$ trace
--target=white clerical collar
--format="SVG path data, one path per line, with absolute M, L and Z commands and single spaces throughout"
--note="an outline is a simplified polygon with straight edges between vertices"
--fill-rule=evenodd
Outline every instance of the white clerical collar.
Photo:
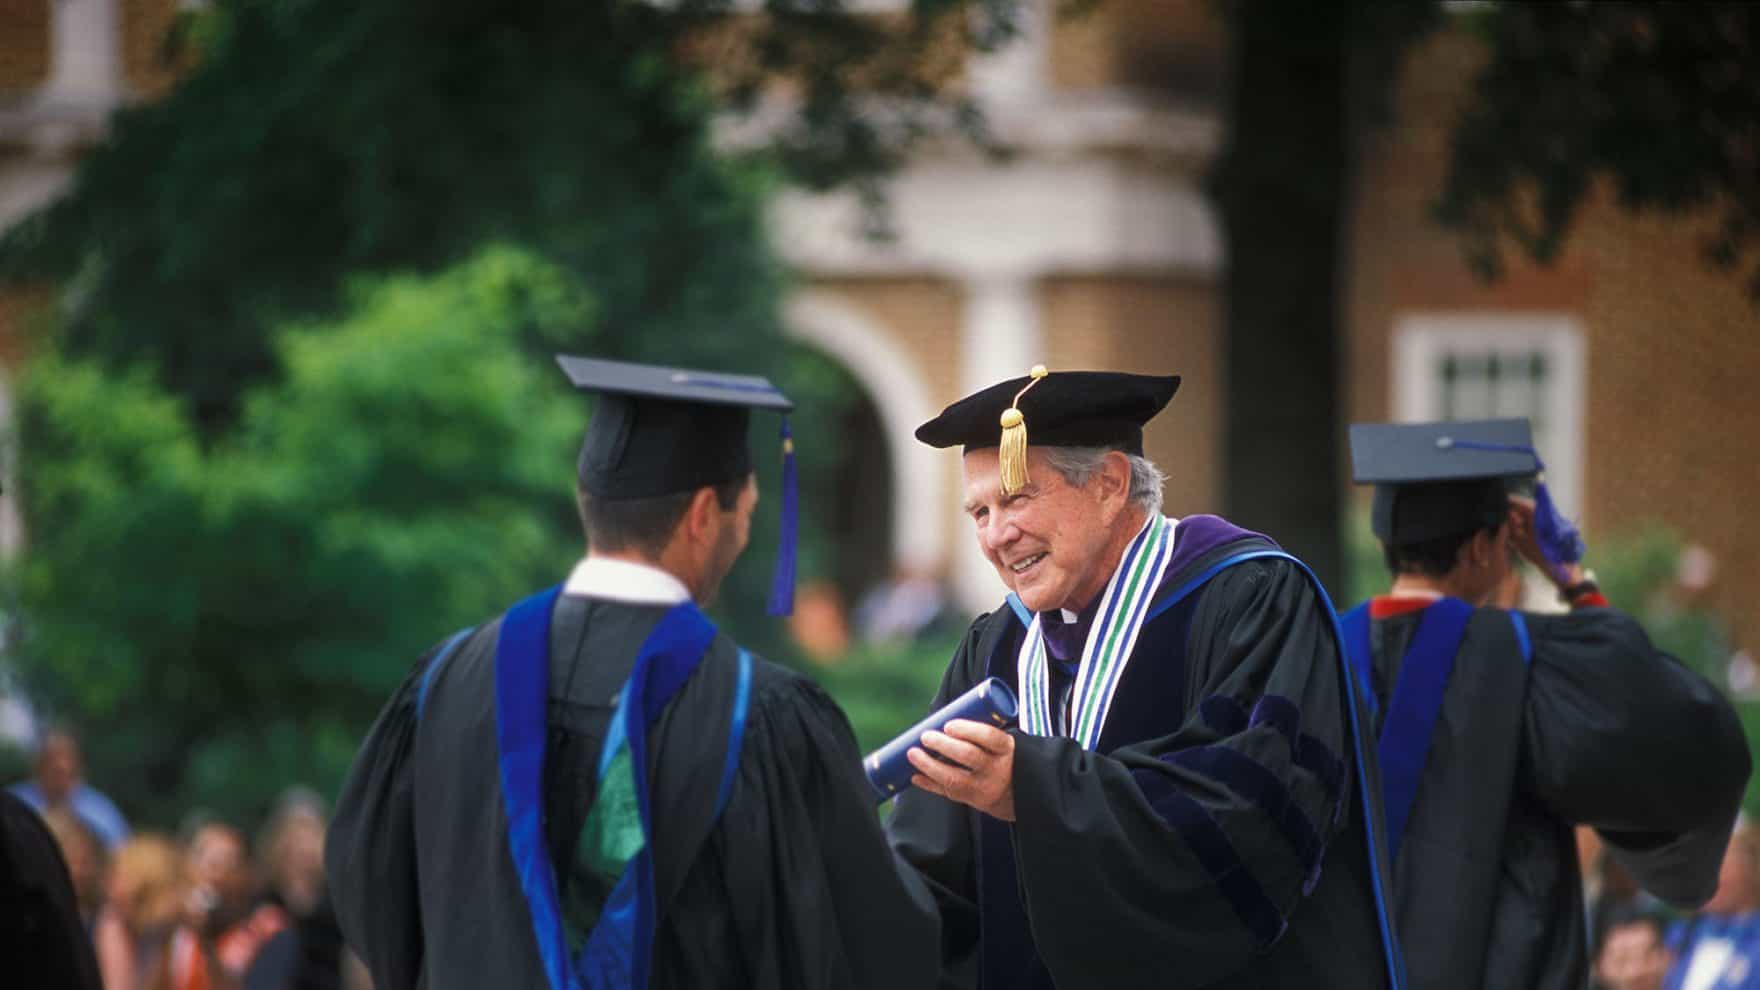
M 580 561 L 572 571 L 564 589 L 566 595 L 599 598 L 631 604 L 674 605 L 691 600 L 691 594 L 685 585 L 671 573 L 648 564 L 600 556 L 589 556 Z

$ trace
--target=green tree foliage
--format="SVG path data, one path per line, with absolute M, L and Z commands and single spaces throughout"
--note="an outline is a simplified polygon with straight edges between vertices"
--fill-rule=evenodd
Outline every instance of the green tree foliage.
M 334 788 L 367 724 L 421 653 L 444 636 L 562 578 L 583 547 L 570 489 L 588 402 L 568 388 L 547 354 L 557 340 L 597 350 L 596 303 L 572 273 L 527 251 L 493 247 L 441 274 L 355 280 L 341 318 L 290 324 L 274 336 L 275 374 L 242 394 L 237 423 L 202 443 L 187 405 L 138 367 L 119 372 L 50 350 L 31 362 L 19 391 L 25 445 L 19 475 L 32 541 L 16 579 L 24 632 L 12 655 L 27 689 L 53 715 L 85 730 L 93 772 L 132 812 L 167 825 L 195 806 L 249 818 L 290 781 Z M 778 379 L 807 413 L 795 422 L 803 496 L 802 575 L 828 578 L 860 538 L 840 529 L 840 417 L 830 414 L 852 389 L 848 373 L 810 351 L 790 349 L 774 360 Z M 790 660 L 783 625 L 763 617 L 777 526 L 776 417 L 754 417 L 753 445 L 764 493 L 748 550 L 713 613 L 747 643 L 773 657 Z M 922 698 L 901 701 L 898 683 L 920 686 L 923 670 L 885 672 L 877 660 L 839 681 L 874 733 L 906 722 Z
M 43 354 L 29 368 L 19 395 L 29 437 L 20 471 L 33 539 L 18 578 L 27 626 L 17 658 L 38 699 L 86 729 L 92 765 L 125 806 L 163 822 L 198 804 L 230 812 L 260 808 L 290 780 L 335 785 L 361 730 L 419 654 L 446 632 L 493 613 L 531 589 L 554 581 L 580 550 L 568 495 L 582 407 L 555 372 L 525 355 L 520 339 L 577 333 L 590 303 L 557 268 L 515 251 L 495 250 L 436 279 L 390 278 L 355 287 L 350 317 L 292 328 L 276 336 L 279 380 L 247 391 L 237 427 L 204 449 L 185 405 L 140 370 L 118 375 L 80 358 Z
M 47 276 L 68 284 L 61 344 L 68 354 L 116 367 L 147 361 L 170 391 L 188 402 L 205 434 L 233 421 L 242 391 L 274 374 L 271 329 L 287 318 L 333 311 L 347 278 L 358 272 L 430 269 L 463 259 L 488 240 L 509 240 L 540 249 L 593 287 L 606 347 L 633 354 L 694 341 L 697 351 L 730 350 L 726 337 L 761 335 L 772 323 L 778 273 L 760 238 L 761 178 L 716 159 L 708 144 L 709 101 L 691 70 L 668 55 L 678 38 L 655 4 L 545 2 L 513 4 L 238 0 L 218 8 L 200 66 L 167 99 L 118 114 L 111 139 L 82 162 L 71 194 L 9 235 L 5 261 L 14 276 Z
M 1620 205 L 1631 210 L 1718 211 L 1722 225 L 1704 246 L 1710 263 L 1733 270 L 1751 253 L 1760 235 L 1760 23 L 1760 8 L 1745 4 L 1497 4 L 1483 23 L 1492 54 L 1455 131 L 1450 172 L 1437 206 L 1437 217 L 1464 234 L 1471 261 L 1486 275 L 1501 270 L 1501 249 L 1508 241 L 1541 263 L 1555 258 L 1598 176 L 1608 178 Z M 1760 298 L 1759 264 L 1750 273 L 1750 290 Z
M 2 272 L 68 283 L 64 348 L 117 367 L 148 358 L 171 391 L 189 401 L 205 433 L 231 422 L 241 390 L 274 372 L 268 329 L 287 317 L 330 311 L 347 276 L 364 271 L 434 267 L 458 261 L 491 239 L 538 247 L 594 287 L 607 347 L 624 354 L 731 356 L 773 325 L 778 272 L 759 235 L 764 169 L 729 166 L 708 144 L 716 100 L 701 60 L 715 59 L 716 82 L 735 104 L 754 101 L 767 81 L 792 85 L 800 112 L 785 116 L 765 157 L 815 186 L 876 179 L 938 120 L 976 121 L 964 98 L 932 88 L 921 77 L 930 38 L 983 46 L 1008 35 L 1013 3 L 982 3 L 989 16 L 969 18 L 966 0 L 923 0 L 909 19 L 884 24 L 847 14 L 840 3 L 769 0 L 760 16 L 729 22 L 730 0 L 688 0 L 679 4 L 537 2 L 500 5 L 451 0 L 412 5 L 391 0 L 232 0 L 203 17 L 198 67 L 167 99 L 118 114 L 112 138 L 82 162 L 72 193 L 9 234 Z
M 1011 33 L 1012 0 L 918 0 L 907 17 L 875 20 L 824 0 L 731 1 L 482 4 L 465 0 L 223 0 L 185 25 L 196 68 L 165 100 L 120 112 L 107 142 L 82 161 L 70 194 L 7 234 L 0 248 L 0 278 L 49 281 L 65 289 L 20 397 L 23 492 L 31 549 L 19 577 L 20 662 L 40 701 L 88 730 L 93 767 L 130 807 L 164 823 L 194 802 L 245 811 L 290 779 L 332 785 L 365 724 L 413 658 L 437 637 L 557 578 L 581 545 L 567 495 L 585 404 L 565 397 L 547 353 L 558 349 L 769 373 L 800 400 L 805 575 L 834 569 L 837 548 L 819 532 L 845 450 L 839 424 L 856 391 L 848 375 L 818 355 L 782 346 L 776 329 L 782 277 L 763 236 L 763 198 L 781 175 L 816 186 L 872 183 L 937 124 L 977 125 L 964 97 L 925 82 L 930 49 L 998 44 Z M 758 625 L 775 526 L 775 423 L 759 421 L 758 461 L 768 497 L 722 610 L 774 651 L 775 624 Z M 753 108 L 774 83 L 791 96 L 769 137 L 735 160 L 711 146 L 718 111 Z

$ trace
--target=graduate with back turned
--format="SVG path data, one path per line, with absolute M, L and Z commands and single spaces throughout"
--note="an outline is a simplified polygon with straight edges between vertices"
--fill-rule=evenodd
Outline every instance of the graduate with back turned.
M 1346 646 L 1373 686 L 1400 938 L 1414 988 L 1421 990 L 1561 990 L 1584 987 L 1589 974 L 1583 892 L 1572 826 L 1594 826 L 1609 852 L 1646 890 L 1679 907 L 1697 906 L 1711 896 L 1750 768 L 1745 738 L 1732 707 L 1707 681 L 1656 649 L 1633 618 L 1611 606 L 1581 563 L 1582 542 L 1553 506 L 1542 482 L 1531 499 L 1510 492 L 1542 471 L 1525 419 L 1400 425 L 1367 423 L 1350 429 L 1356 481 L 1376 484 L 1372 523 L 1393 578 L 1389 589 L 1344 616 Z M 1512 549 L 1553 582 L 1569 614 L 1550 615 L 1500 609 L 1486 604 L 1509 573 Z
M 601 394 L 580 456 L 578 498 L 589 550 L 565 582 L 437 645 L 417 664 L 372 729 L 346 782 L 327 841 L 326 867 L 337 919 L 381 990 L 464 988 L 906 988 L 933 985 L 938 924 L 926 890 L 884 843 L 851 729 L 838 707 L 813 683 L 750 655 L 702 614 L 744 546 L 758 497 L 746 440 L 749 409 L 787 412 L 793 405 L 764 379 L 565 357 L 558 360 L 576 387 Z M 792 594 L 792 566 L 781 567 L 772 610 L 784 611 Z M 783 493 L 784 534 L 792 530 L 792 487 Z
M 901 794 L 888 827 L 897 849 L 928 878 L 942 909 L 945 984 L 990 990 L 1323 987 L 1371 990 L 1399 985 L 1384 913 L 1378 910 L 1379 859 L 1373 766 L 1355 743 L 1352 691 L 1327 598 L 1304 566 L 1263 536 L 1211 515 L 1162 515 L 1162 473 L 1143 456 L 1142 427 L 1166 405 L 1180 383 L 1175 377 L 1039 370 L 959 400 L 916 432 L 931 447 L 963 447 L 965 508 L 980 548 L 1012 594 L 996 610 L 975 620 L 944 674 L 937 709 L 989 676 L 1001 679 L 1018 694 L 1021 725 L 1013 734 L 976 721 L 953 721 L 909 753 L 917 785 Z

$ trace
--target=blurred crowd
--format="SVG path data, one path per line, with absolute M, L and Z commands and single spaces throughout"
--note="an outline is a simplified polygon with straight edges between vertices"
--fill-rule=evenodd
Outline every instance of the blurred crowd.
M 285 792 L 251 845 L 241 828 L 222 820 L 195 816 L 175 835 L 133 830 L 113 803 L 83 778 L 77 738 L 58 729 L 41 740 L 32 777 L 8 788 L 40 813 L 63 852 L 107 990 L 368 990 L 366 971 L 343 945 L 323 895 L 324 804 L 316 794 L 298 787 Z M 1675 912 L 1637 888 L 1589 828 L 1578 832 L 1598 990 L 1760 990 L 1760 828 L 1743 818 L 1726 851 L 1715 896 L 1696 914 Z
M 299 787 L 284 792 L 252 843 L 237 824 L 200 814 L 191 816 L 175 835 L 131 829 L 123 813 L 83 776 L 78 739 L 64 729 L 47 733 L 38 747 L 32 776 L 8 789 L 42 816 L 67 865 L 86 932 L 94 946 L 104 990 L 353 990 L 370 987 L 365 971 L 346 949 L 324 898 L 323 861 L 326 809 L 320 796 Z
M 1676 912 L 1639 889 L 1590 829 L 1579 830 L 1579 850 L 1588 888 L 1589 928 L 1594 950 L 1594 979 L 1597 990 L 1760 990 L 1760 828 L 1744 817 L 1739 821 L 1722 862 L 1716 894 L 1696 914 Z

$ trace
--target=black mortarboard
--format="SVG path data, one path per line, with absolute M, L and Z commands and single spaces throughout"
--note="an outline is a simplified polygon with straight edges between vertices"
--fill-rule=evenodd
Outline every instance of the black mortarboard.
M 751 408 L 783 413 L 782 440 L 784 459 L 781 542 L 771 602 L 772 614 L 786 614 L 792 607 L 795 525 L 798 509 L 792 444 L 786 415 L 795 405 L 765 378 L 562 355 L 555 359 L 576 388 L 601 394 L 579 455 L 578 476 L 581 487 L 593 497 L 610 500 L 653 497 L 691 491 L 740 479 L 753 470 L 747 436 Z
M 1049 373 L 1040 365 L 1029 375 L 996 384 L 955 402 L 916 430 L 917 440 L 939 449 L 959 445 L 969 449 L 1002 445 L 1004 490 L 1016 491 L 1024 481 L 1024 445 L 1110 447 L 1141 455 L 1143 426 L 1166 406 L 1181 382 L 1178 376 L 1153 376 L 1113 372 L 1079 371 Z
M 1356 424 L 1349 427 L 1354 481 L 1376 484 L 1371 527 L 1376 536 L 1387 543 L 1406 544 L 1468 532 L 1502 517 L 1507 510 L 1510 482 L 1536 476 L 1543 468 L 1532 445 L 1530 426 L 1526 418 L 1410 424 Z

